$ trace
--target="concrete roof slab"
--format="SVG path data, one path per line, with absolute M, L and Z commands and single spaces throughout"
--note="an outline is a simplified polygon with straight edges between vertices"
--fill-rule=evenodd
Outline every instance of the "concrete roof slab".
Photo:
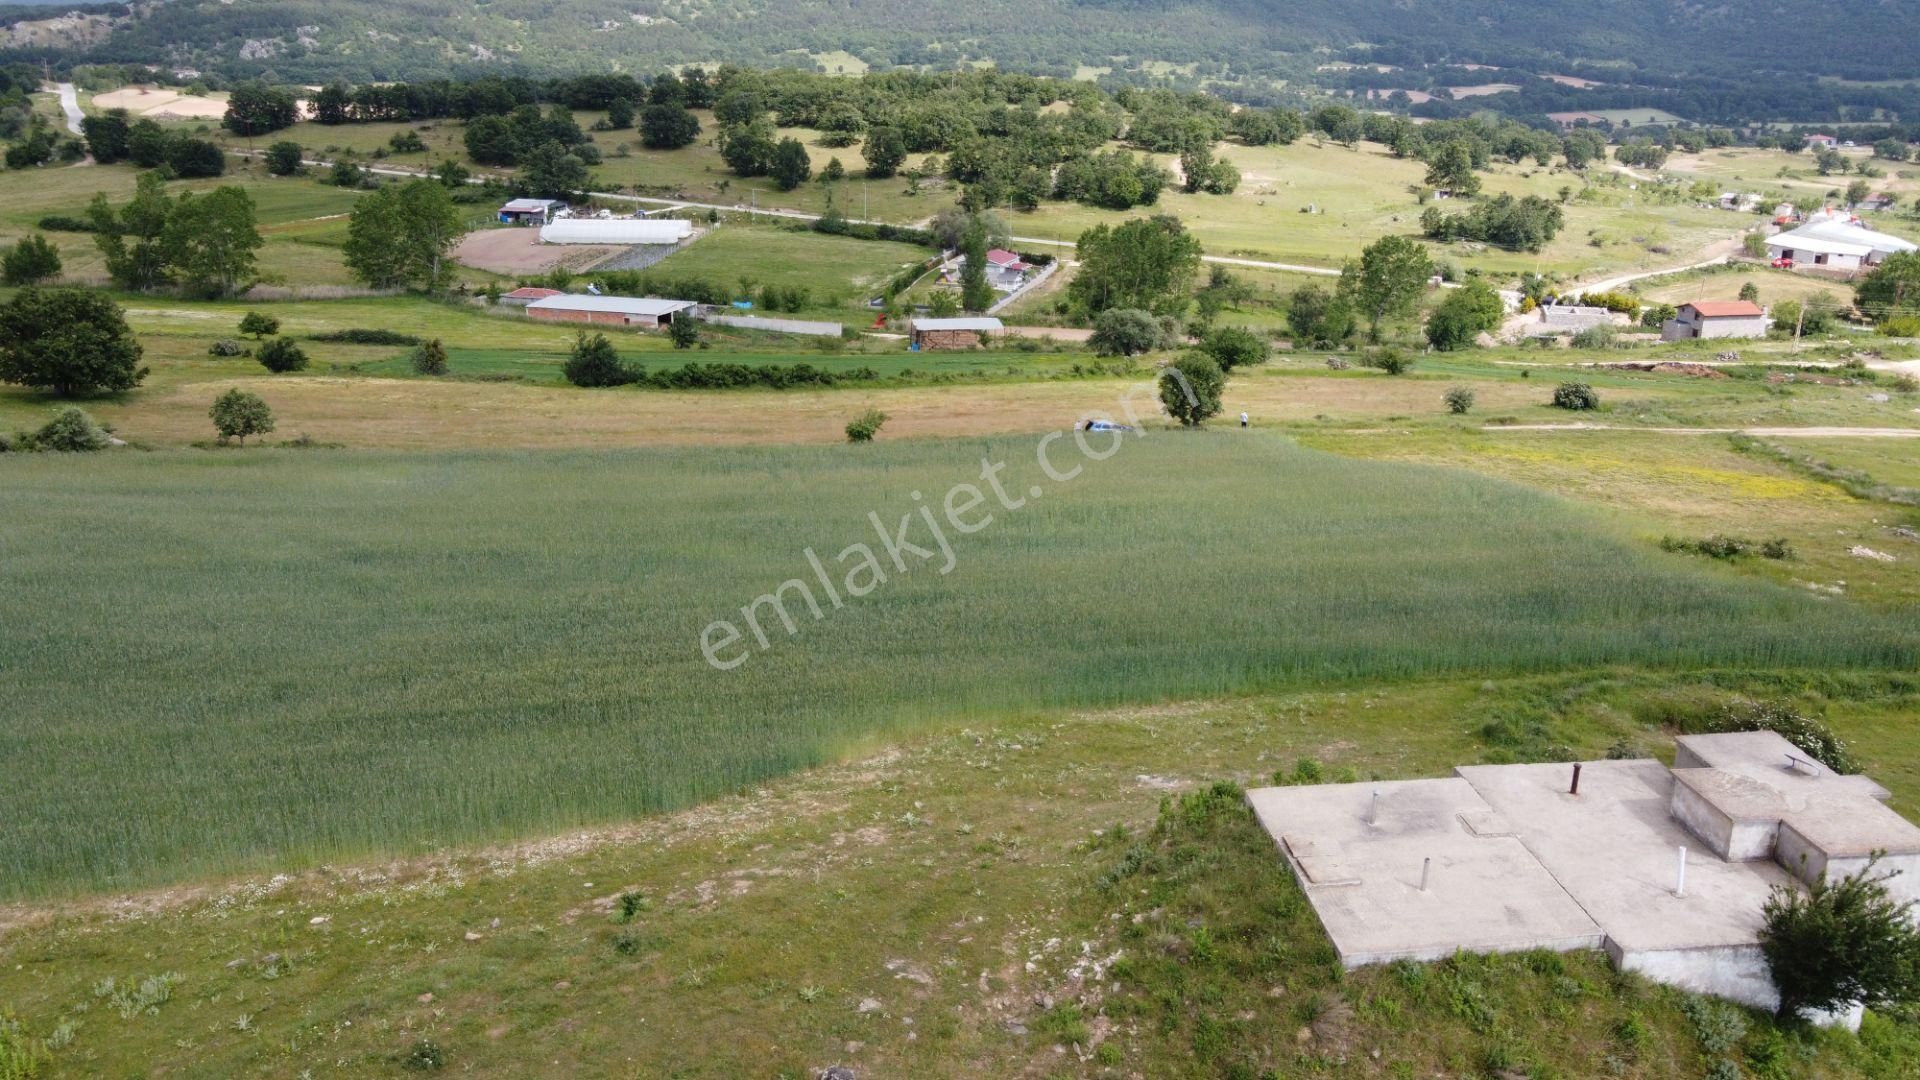
M 1569 794 L 1570 764 L 1466 766 L 1455 770 L 1484 799 L 1518 826 L 1520 839 L 1623 952 L 1753 945 L 1761 924 L 1761 909 L 1772 887 L 1791 879 L 1772 862 L 1726 862 L 1719 859 L 1670 814 L 1674 777 L 1659 761 L 1587 761 L 1578 796 Z M 1676 895 L 1678 850 L 1690 849 L 1685 895 Z

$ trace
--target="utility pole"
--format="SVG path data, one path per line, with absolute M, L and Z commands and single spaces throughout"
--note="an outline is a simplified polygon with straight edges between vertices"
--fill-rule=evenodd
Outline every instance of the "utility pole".
M 868 184 L 863 180 L 863 211 L 862 220 L 863 224 L 871 222 L 870 213 L 870 208 Z
M 1793 339 L 1792 352 L 1796 354 L 1800 351 L 1800 343 L 1807 306 L 1811 302 L 1810 298 L 1801 300 L 1800 307 Z

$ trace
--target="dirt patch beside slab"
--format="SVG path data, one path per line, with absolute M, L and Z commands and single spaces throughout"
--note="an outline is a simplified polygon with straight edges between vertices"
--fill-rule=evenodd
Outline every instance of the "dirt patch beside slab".
M 624 249 L 618 247 L 595 245 L 542 245 L 539 241 L 539 230 L 527 227 L 480 230 L 467 234 L 456 247 L 453 254 L 456 261 L 474 268 L 507 275 L 526 275 L 543 273 L 561 266 L 577 270 L 592 266 Z

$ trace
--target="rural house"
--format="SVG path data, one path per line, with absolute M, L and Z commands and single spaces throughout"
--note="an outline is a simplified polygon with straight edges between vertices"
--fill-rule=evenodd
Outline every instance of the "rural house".
M 567 209 L 567 203 L 551 199 L 516 198 L 502 205 L 498 213 L 499 223 L 526 226 L 543 226 L 552 221 L 557 213 Z
M 1767 311 L 1751 301 L 1737 300 L 1733 301 L 1697 301 L 1681 305 L 1675 318 L 1666 322 L 1662 328 L 1662 340 L 1668 342 L 1699 339 L 1742 338 L 1760 338 L 1765 336 L 1768 324 Z
M 1815 150 L 1834 149 L 1840 141 L 1830 134 L 1816 133 L 1807 136 L 1806 141 L 1807 148 Z
M 911 331 L 911 347 L 916 350 L 968 349 L 980 346 L 986 336 L 1001 333 L 1004 327 L 1000 319 L 992 317 L 961 317 L 914 319 Z
M 526 307 L 528 316 L 542 321 L 579 323 L 650 330 L 661 330 L 683 313 L 691 314 L 696 305 L 691 301 L 630 297 L 560 294 L 531 302 Z
M 528 286 L 515 289 L 500 296 L 499 303 L 509 306 L 525 307 L 535 301 L 562 295 L 562 290 Z
M 1011 292 L 1019 288 L 1026 276 L 1034 267 L 1014 252 L 996 248 L 986 252 L 986 280 L 991 287 L 1002 292 Z M 965 255 L 960 255 L 943 269 L 942 281 L 949 284 L 956 283 L 967 260 Z

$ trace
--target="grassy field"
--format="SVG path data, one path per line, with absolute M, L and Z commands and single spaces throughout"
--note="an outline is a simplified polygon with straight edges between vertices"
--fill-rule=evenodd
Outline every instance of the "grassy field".
M 0 845 L 8 894 L 114 887 L 613 820 L 711 797 L 832 756 L 885 731 L 1001 711 L 1236 691 L 1306 680 L 1562 669 L 1597 664 L 1913 667 L 1920 642 L 1911 623 L 1699 568 L 1628 543 L 1610 524 L 1523 490 L 1443 471 L 1363 464 L 1227 434 L 1153 437 L 1068 484 L 1042 483 L 1030 441 L 936 442 L 858 449 L 572 455 L 387 456 L 313 451 L 5 461 L 0 507 L 12 615 L 3 630 L 11 708 L 1 813 L 16 822 Z M 921 564 L 815 625 L 800 608 L 802 630 L 725 674 L 702 662 L 701 632 L 808 567 L 801 551 L 877 542 L 866 511 L 894 518 L 913 509 L 908 494 L 978 479 L 982 454 L 1009 462 L 1008 492 L 1039 486 L 1045 496 L 958 546 L 953 577 Z
M 809 289 L 813 297 L 813 309 L 846 318 L 849 307 L 866 313 L 866 300 L 878 294 L 889 279 L 905 268 L 924 262 L 936 252 L 910 244 L 860 240 L 772 226 L 727 225 L 717 228 L 656 265 L 658 273 L 700 278 L 733 284 L 749 279 L 757 289 L 768 285 Z
M 1609 670 L 1538 678 L 1367 684 L 1141 708 L 968 719 L 841 765 L 782 779 L 693 811 L 530 843 L 151 894 L 125 904 L 71 905 L 52 918 L 0 910 L 0 990 L 26 1038 L 55 1041 L 49 1075 L 414 1075 L 403 1062 L 430 1042 L 453 1073 L 596 1076 L 807 1077 L 839 1062 L 866 1076 L 1019 1075 L 1102 1078 L 1137 1076 L 1485 1076 L 1493 1062 L 1529 1075 L 1671 1080 L 1731 1058 L 1757 1076 L 1819 1080 L 1909 1077 L 1920 1037 L 1913 1026 L 1873 1014 L 1859 1035 L 1782 1033 L 1756 1013 L 1699 1013 L 1699 1001 L 1609 971 L 1598 953 L 1458 960 L 1335 973 L 1325 937 L 1271 845 L 1232 799 L 1203 794 L 1214 780 L 1256 786 L 1313 758 L 1334 778 L 1439 776 L 1455 764 L 1549 751 L 1596 758 L 1618 745 L 1667 756 L 1673 723 L 1743 694 L 1826 715 L 1909 816 L 1920 811 L 1920 759 L 1910 722 L 1920 696 L 1910 677 L 1725 670 L 1678 676 Z

